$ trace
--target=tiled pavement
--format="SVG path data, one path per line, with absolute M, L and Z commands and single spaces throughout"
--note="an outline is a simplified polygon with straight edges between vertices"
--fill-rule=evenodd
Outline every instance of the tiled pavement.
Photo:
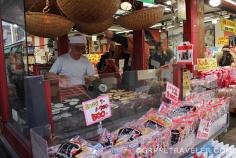
M 224 142 L 224 143 L 232 145 L 236 145 L 236 114 L 231 114 L 230 119 L 230 127 L 228 129 L 227 133 L 223 134 L 219 137 L 219 140 Z

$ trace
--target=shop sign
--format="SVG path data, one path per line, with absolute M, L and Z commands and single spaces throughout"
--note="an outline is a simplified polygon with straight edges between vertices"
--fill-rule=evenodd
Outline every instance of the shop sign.
M 216 58 L 198 58 L 197 61 L 197 67 L 198 71 L 207 71 L 216 69 L 218 67 Z
M 227 37 L 222 37 L 218 38 L 218 42 L 217 40 L 218 45 L 228 45 L 229 43 L 229 38 Z
M 82 103 L 83 107 L 84 114 L 85 116 L 86 124 L 87 126 L 103 121 L 103 120 L 108 118 L 112 116 L 110 103 L 109 98 L 109 96 L 102 96 L 95 99 L 87 101 Z
M 138 1 L 146 3 L 155 4 L 155 0 L 138 0 Z
M 236 33 L 236 22 L 235 22 L 231 20 L 225 19 L 221 19 L 221 28 L 222 30 L 227 32 Z
M 200 122 L 197 134 L 197 138 L 203 140 L 207 140 L 209 139 L 210 131 L 212 123 L 209 121 L 202 119 Z
M 166 89 L 165 97 L 170 100 L 174 102 L 179 100 L 180 91 L 179 88 L 169 82 L 167 82 Z
M 184 42 L 182 43 L 178 46 L 177 47 L 177 63 L 181 63 L 184 64 L 191 63 L 192 65 L 193 61 L 193 45 L 188 42 Z

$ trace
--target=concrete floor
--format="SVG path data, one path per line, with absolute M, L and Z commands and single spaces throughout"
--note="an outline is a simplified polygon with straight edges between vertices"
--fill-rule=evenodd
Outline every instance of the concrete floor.
M 232 145 L 236 145 L 236 114 L 231 114 L 230 119 L 230 125 L 228 129 L 227 133 L 222 134 L 221 137 L 220 135 L 218 140 L 221 141 L 225 142 L 224 143 Z

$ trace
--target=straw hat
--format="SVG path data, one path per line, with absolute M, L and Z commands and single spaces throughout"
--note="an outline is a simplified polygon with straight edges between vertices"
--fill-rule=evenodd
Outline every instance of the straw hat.
M 161 21 L 162 18 L 164 13 L 164 8 L 162 7 L 153 7 L 155 8 L 150 8 L 146 9 L 138 10 L 129 14 L 122 16 L 117 19 L 117 23 L 121 26 L 127 29 L 134 30 L 139 30 L 147 28 L 151 26 L 152 26 L 160 21 Z
M 88 23 L 97 23 L 105 21 L 107 19 L 111 18 L 116 12 L 119 9 L 121 1 L 119 0 L 57 0 L 58 5 L 62 12 L 70 19 L 74 22 L 77 23 L 81 22 Z
M 105 31 L 112 26 L 112 25 L 114 21 L 114 19 L 112 18 L 110 18 L 104 21 L 99 23 L 95 23 L 89 24 L 81 22 L 75 25 L 74 28 L 75 29 L 80 32 L 86 34 L 90 35 L 95 34 L 101 33 Z
M 27 30 L 30 34 L 42 37 L 46 37 L 51 38 L 61 36 L 65 34 L 71 30 L 74 25 L 74 23 L 62 16 L 57 15 L 48 13 L 34 12 L 27 12 L 26 15 L 26 22 Z

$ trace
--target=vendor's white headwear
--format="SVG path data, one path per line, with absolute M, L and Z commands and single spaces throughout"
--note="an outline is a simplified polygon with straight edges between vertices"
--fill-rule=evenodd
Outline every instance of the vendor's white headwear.
M 73 36 L 69 37 L 69 43 L 72 44 L 85 44 L 86 45 L 87 44 L 87 40 L 85 36 L 79 35 L 75 35 L 77 36 Z

